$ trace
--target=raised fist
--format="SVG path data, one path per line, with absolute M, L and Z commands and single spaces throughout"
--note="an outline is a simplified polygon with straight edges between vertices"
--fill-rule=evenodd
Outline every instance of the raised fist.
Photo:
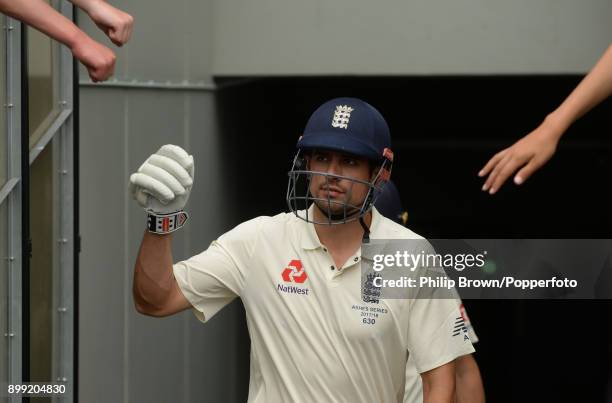
M 164 145 L 154 154 L 149 157 L 140 167 L 137 172 L 130 176 L 130 189 L 133 197 L 145 210 L 158 214 L 166 214 L 181 211 L 187 202 L 193 184 L 194 170 L 194 158 L 180 147 L 175 145 Z

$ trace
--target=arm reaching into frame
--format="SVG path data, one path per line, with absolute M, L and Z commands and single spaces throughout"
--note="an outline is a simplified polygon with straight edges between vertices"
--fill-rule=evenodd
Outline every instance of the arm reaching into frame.
M 72 3 L 87 13 L 92 20 L 108 37 L 116 46 L 121 46 L 128 42 L 131 37 L 134 22 L 134 18 L 129 14 L 112 6 L 104 0 L 68 0 Z
M 82 31 L 71 21 L 48 4 L 41 0 L 0 0 L 0 11 L 29 25 L 45 34 L 69 47 L 76 58 L 87 68 L 89 75 L 94 82 L 103 81 L 113 74 L 116 58 L 114 53 L 107 47 L 95 41 Z
M 72 22 L 44 1 L 40 0 L 0 0 L 0 12 L 4 13 L 29 25 L 70 48 L 73 55 L 87 68 L 90 78 L 95 82 L 103 81 L 109 78 L 114 72 L 116 57 L 113 51 L 94 40 L 81 30 Z M 102 0 L 72 0 L 72 3 L 84 10 L 96 24 L 116 45 L 121 46 L 129 40 L 133 29 L 133 18 L 128 14 L 115 8 Z
M 538 127 L 509 147 L 495 154 L 482 169 L 478 175 L 482 177 L 488 176 L 481 190 L 495 194 L 508 178 L 518 170 L 514 178 L 515 184 L 519 185 L 523 183 L 536 171 L 548 162 L 555 153 L 560 138 L 574 122 L 612 94 L 612 44 L 592 69 L 557 109 L 548 115 Z

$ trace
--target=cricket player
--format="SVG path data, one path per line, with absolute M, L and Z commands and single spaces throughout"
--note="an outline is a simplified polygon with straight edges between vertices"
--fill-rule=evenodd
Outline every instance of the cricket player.
M 468 354 L 455 358 L 456 376 L 456 384 L 455 403 L 484 403 L 485 399 L 483 386 L 478 365 L 472 354 Z M 399 191 L 393 182 L 389 181 L 376 201 L 375 207 L 382 215 L 404 226 L 407 224 L 408 214 L 402 206 Z M 421 379 L 418 373 L 413 358 L 409 356 L 406 368 L 406 381 L 404 403 L 415 403 L 423 401 L 423 389 Z M 478 342 L 478 338 L 470 321 L 462 301 L 457 293 L 457 301 L 470 339 L 473 344 Z
M 379 299 L 362 296 L 361 261 L 374 258 L 361 253 L 362 242 L 371 239 L 423 239 L 416 234 L 379 214 L 372 206 L 390 176 L 393 157 L 389 129 L 382 115 L 368 103 L 354 98 L 337 98 L 324 103 L 312 114 L 297 145 L 286 196 L 290 212 L 270 217 L 262 216 L 243 223 L 218 238 L 204 251 L 186 260 L 173 264 L 171 252 L 172 232 L 182 227 L 188 218 L 184 208 L 193 185 L 194 159 L 178 146 L 167 145 L 147 159 L 130 179 L 132 195 L 147 211 L 147 226 L 135 264 L 133 291 L 136 309 L 146 315 L 161 317 L 192 309 L 198 319 L 206 323 L 222 308 L 238 296 L 243 301 L 251 340 L 251 367 L 248 403 L 326 402 L 401 403 L 404 397 L 406 361 L 410 354 L 423 381 L 425 402 L 452 402 L 455 385 L 455 359 L 475 351 L 468 337 L 455 337 L 453 330 L 461 316 L 455 301 L 450 299 Z M 265 186 L 265 173 L 260 179 Z

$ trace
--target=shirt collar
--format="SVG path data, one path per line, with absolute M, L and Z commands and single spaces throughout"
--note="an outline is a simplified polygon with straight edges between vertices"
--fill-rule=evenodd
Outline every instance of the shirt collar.
M 301 245 L 304 250 L 314 250 L 323 247 L 318 237 L 313 223 L 307 222 L 300 220 L 303 227 L 301 234 Z M 377 238 L 378 231 L 380 226 L 381 216 L 379 212 L 373 207 L 372 210 L 372 220 L 370 226 L 370 238 Z M 297 213 L 304 217 L 307 213 L 309 218 L 313 216 L 314 204 L 312 204 L 307 211 L 303 209 Z

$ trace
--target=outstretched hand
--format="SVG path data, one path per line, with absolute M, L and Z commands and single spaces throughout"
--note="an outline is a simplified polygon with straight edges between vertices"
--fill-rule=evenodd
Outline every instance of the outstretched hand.
M 514 178 L 514 183 L 518 185 L 523 183 L 536 171 L 548 162 L 552 157 L 556 150 L 558 142 L 563 130 L 554 126 L 554 125 L 546 119 L 540 126 L 511 146 L 499 152 L 492 157 L 478 174 L 481 177 L 488 176 L 482 190 L 487 191 L 491 194 L 496 193 L 506 180 L 518 170 Z
M 539 127 L 512 145 L 493 156 L 479 173 L 480 178 L 489 175 L 482 189 L 492 194 L 496 193 L 510 175 L 519 170 L 514 177 L 514 182 L 519 185 L 525 182 L 532 174 L 549 161 L 554 154 L 560 138 L 571 124 L 612 94 L 612 44 L 589 73 L 555 111 L 549 114 Z

